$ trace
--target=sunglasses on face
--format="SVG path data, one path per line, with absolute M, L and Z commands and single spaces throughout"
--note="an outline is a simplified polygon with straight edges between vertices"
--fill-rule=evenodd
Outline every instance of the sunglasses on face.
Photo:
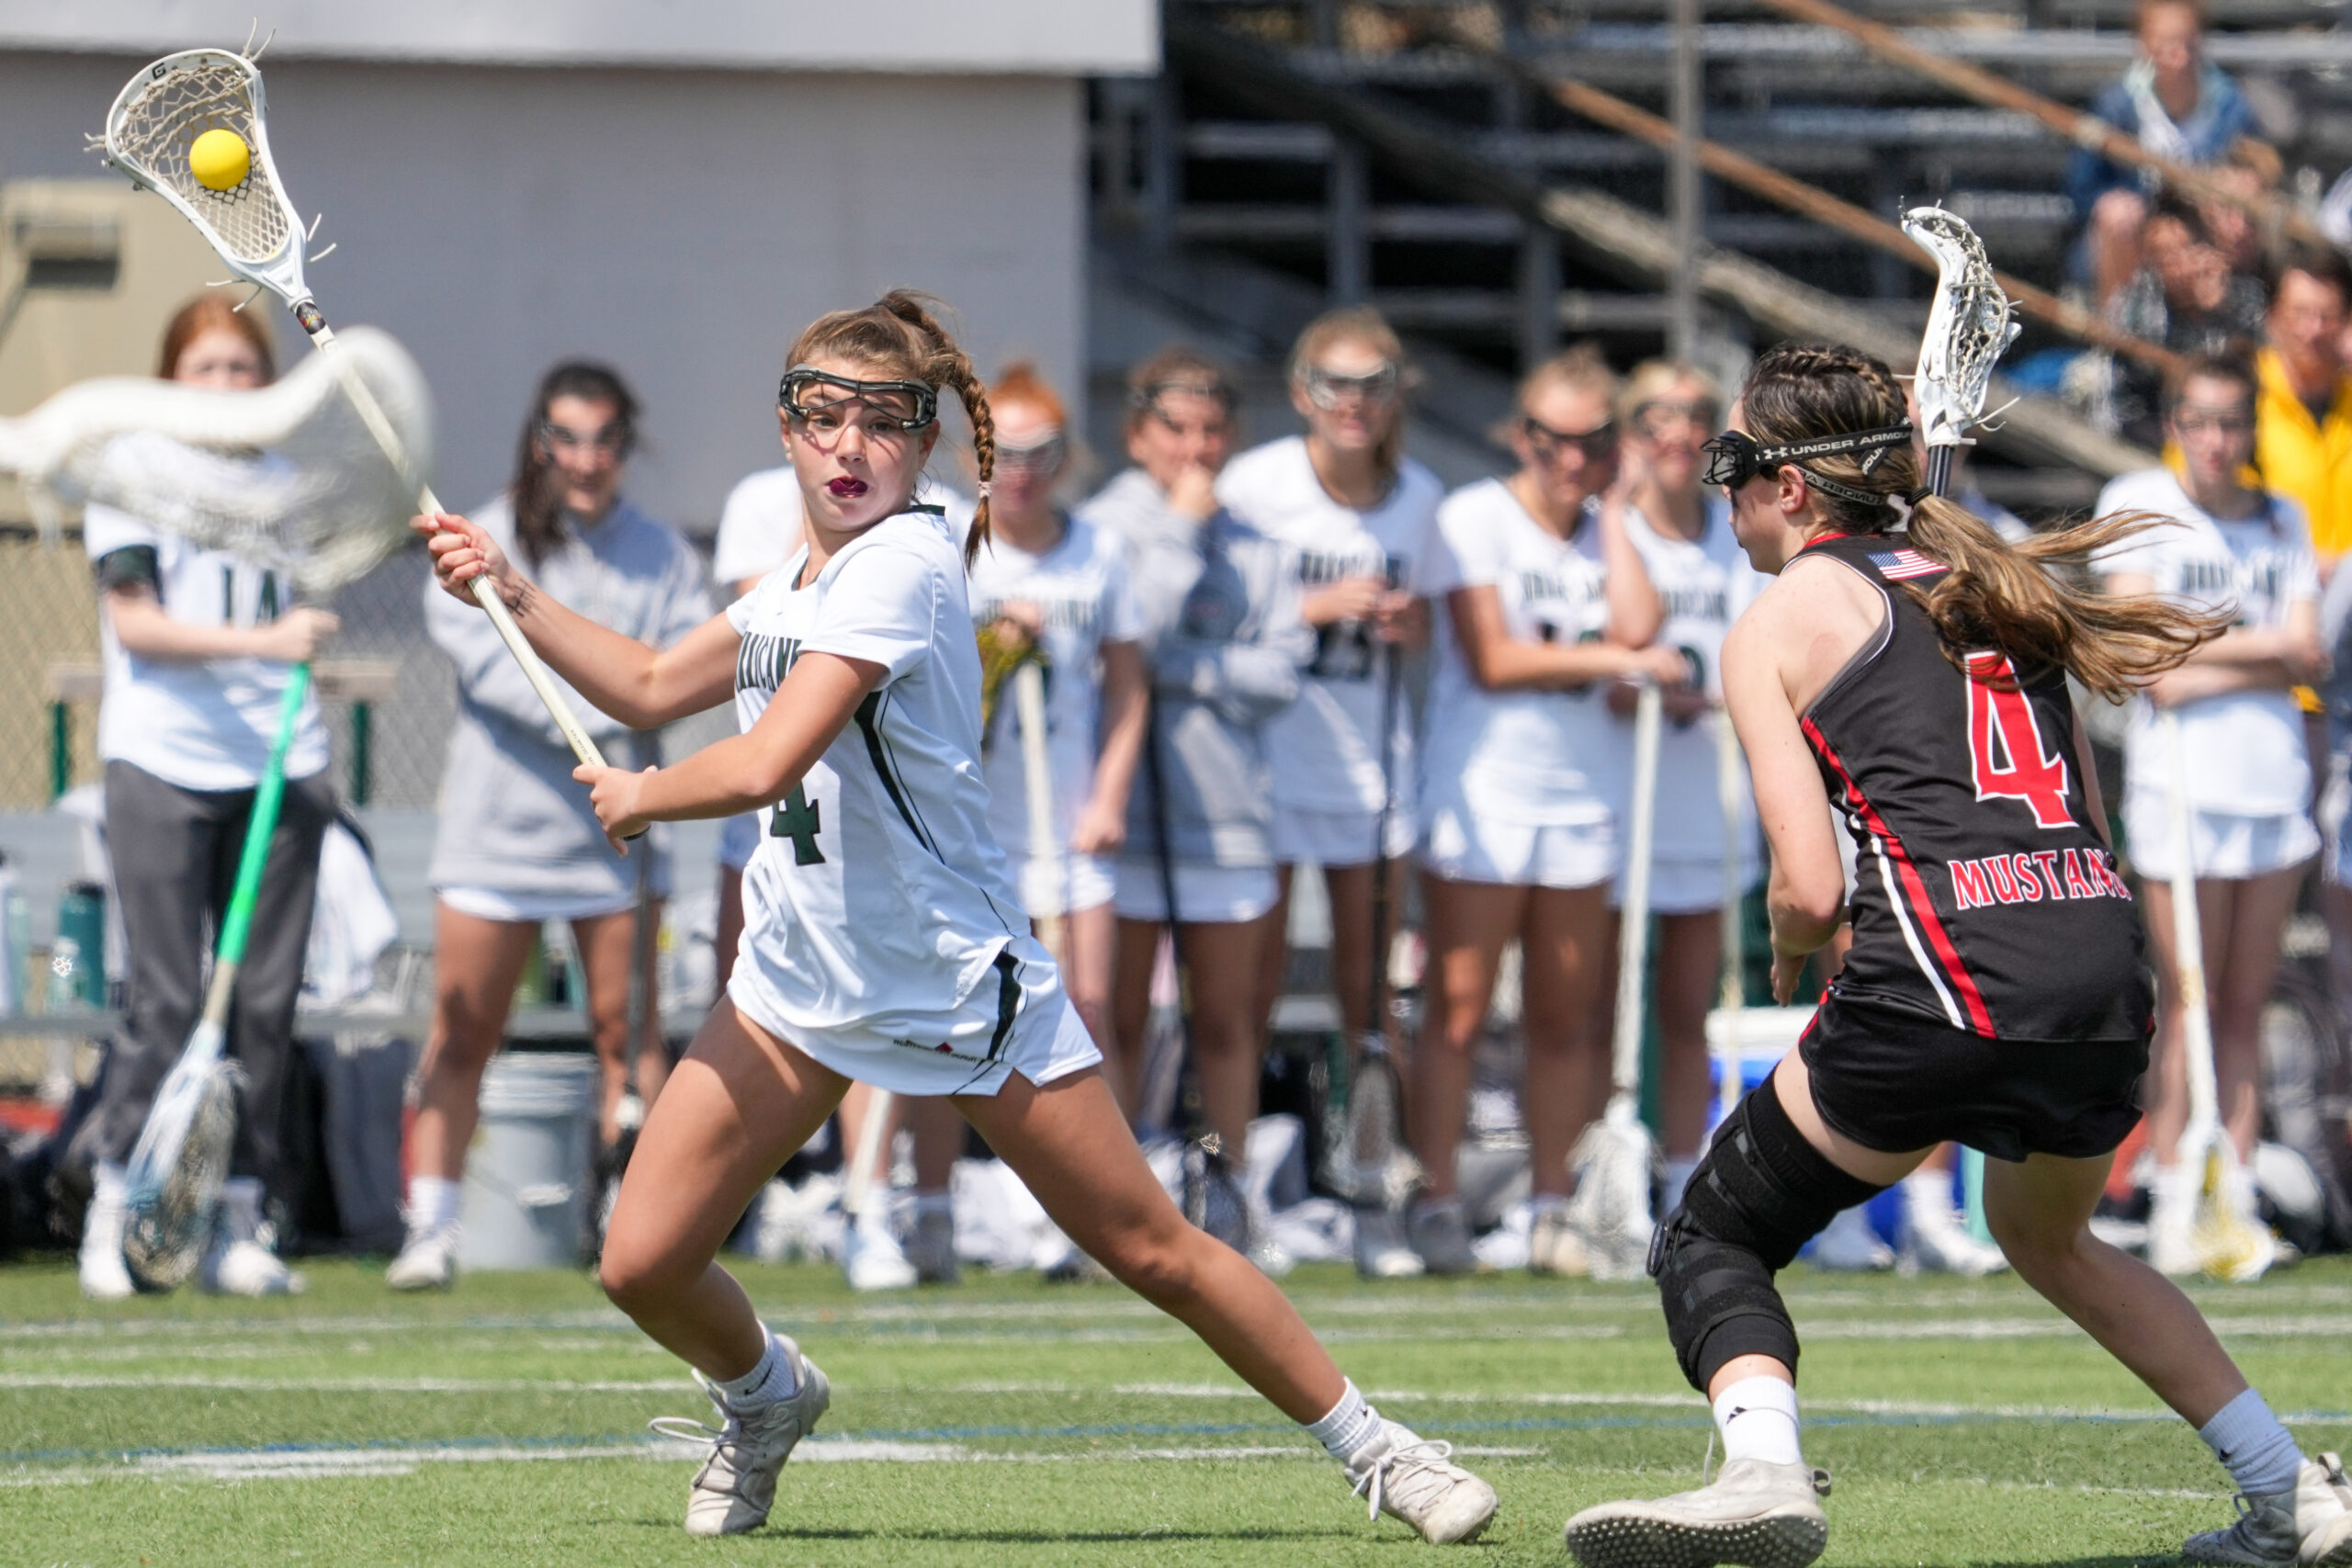
M 585 453 L 617 459 L 627 456 L 633 442 L 633 433 L 626 423 L 616 421 L 593 433 L 579 432 L 549 421 L 542 421 L 537 428 L 537 436 L 553 457 L 568 457 Z
M 1300 382 L 1311 404 L 1325 412 L 1334 412 L 1352 402 L 1361 405 L 1385 402 L 1396 398 L 1400 384 L 1400 372 L 1396 365 L 1385 362 L 1374 370 L 1359 375 L 1342 375 L 1312 365 L 1304 371 Z
M 1720 411 L 1713 402 L 1702 400 L 1682 401 L 1659 400 L 1642 403 L 1634 410 L 1631 420 L 1634 429 L 1643 437 L 1654 439 L 1678 429 L 1687 427 L 1708 431 L 1713 430 L 1719 422 Z
M 1620 430 L 1613 420 L 1607 420 L 1587 431 L 1571 433 L 1555 429 L 1544 424 L 1531 415 L 1522 415 L 1520 422 L 1521 429 L 1539 456 L 1548 461 L 1564 449 L 1573 449 L 1589 462 L 1613 456 L 1619 445 Z
M 1068 450 L 1067 437 L 1064 433 L 1057 431 L 1041 440 L 1024 446 L 1000 443 L 996 448 L 995 466 L 998 472 L 1047 473 L 1057 471 L 1063 465 Z

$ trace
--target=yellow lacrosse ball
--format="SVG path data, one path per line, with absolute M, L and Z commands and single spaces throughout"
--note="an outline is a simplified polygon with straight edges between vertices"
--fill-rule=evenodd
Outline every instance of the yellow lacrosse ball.
M 190 173 L 200 185 L 213 191 L 227 191 L 244 182 L 251 169 L 251 152 L 245 141 L 233 130 L 216 127 L 198 135 L 189 148 L 188 160 Z

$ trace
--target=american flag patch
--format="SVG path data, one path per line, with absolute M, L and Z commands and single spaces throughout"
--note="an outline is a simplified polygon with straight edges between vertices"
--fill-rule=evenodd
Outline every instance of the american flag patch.
M 1903 580 L 1941 573 L 1949 570 L 1944 564 L 1934 560 L 1913 549 L 1901 548 L 1891 551 L 1871 553 L 1868 558 L 1889 580 Z

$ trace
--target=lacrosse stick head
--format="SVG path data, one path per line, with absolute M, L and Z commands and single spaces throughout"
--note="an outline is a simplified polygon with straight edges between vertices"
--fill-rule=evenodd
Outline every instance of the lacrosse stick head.
M 1905 212 L 1903 231 L 1935 259 L 1939 277 L 1922 342 L 1915 382 L 1918 432 L 1928 448 L 1959 446 L 1968 441 L 1968 431 L 1982 419 L 1994 367 L 2020 331 L 2011 302 L 2000 287 L 1982 242 L 1964 220 L 1939 207 L 1921 207 Z
M 297 308 L 309 300 L 303 276 L 304 227 L 277 175 L 266 136 L 264 89 L 259 72 L 250 60 L 228 50 L 200 49 L 170 54 L 141 69 L 121 91 L 107 115 L 103 140 L 104 160 L 140 186 L 163 197 L 193 223 L 233 272 Z M 251 154 L 248 171 L 241 181 L 219 191 L 199 181 L 190 167 L 190 151 L 199 135 L 222 129 L 242 139 Z
M 238 1068 L 216 1056 L 188 1074 L 175 1073 L 159 1094 L 129 1171 L 124 1233 L 124 1258 L 135 1279 L 151 1289 L 169 1291 L 186 1280 L 195 1269 L 211 1237 L 231 1161 L 237 1112 Z

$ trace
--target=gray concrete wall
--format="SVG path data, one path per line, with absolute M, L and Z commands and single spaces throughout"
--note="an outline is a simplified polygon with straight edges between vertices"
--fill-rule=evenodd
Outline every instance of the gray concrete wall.
M 325 212 L 320 241 L 341 245 L 309 277 L 331 320 L 383 325 L 406 342 L 431 378 L 441 409 L 440 489 L 451 505 L 470 505 L 503 483 L 531 387 L 548 363 L 572 353 L 608 358 L 633 379 L 647 405 L 646 435 L 629 489 L 658 515 L 707 529 L 734 479 L 775 460 L 774 389 L 788 338 L 813 315 L 904 284 L 935 292 L 956 307 L 984 372 L 1013 353 L 1035 356 L 1062 385 L 1080 385 L 1084 309 L 1083 86 L 1069 76 L 859 75 L 695 70 L 535 69 L 271 60 L 266 64 L 271 139 L 282 179 L 305 214 Z M 97 174 L 82 144 L 141 58 L 0 51 L 0 180 Z

